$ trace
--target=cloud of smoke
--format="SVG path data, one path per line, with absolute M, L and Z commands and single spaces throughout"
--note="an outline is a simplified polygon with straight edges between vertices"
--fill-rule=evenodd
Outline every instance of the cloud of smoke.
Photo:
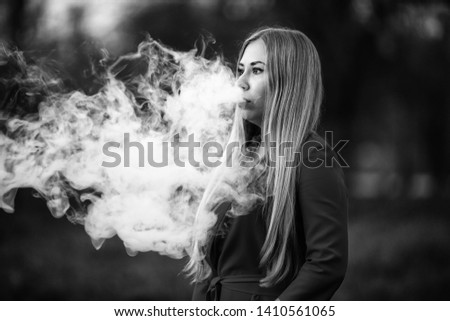
M 156 152 L 164 142 L 184 141 L 190 133 L 203 145 L 206 141 L 215 141 L 225 145 L 231 127 L 235 104 L 240 100 L 240 90 L 235 87 L 233 72 L 219 59 L 208 60 L 197 55 L 195 50 L 188 52 L 175 52 L 152 39 L 140 44 L 137 52 L 120 58 L 108 67 L 106 84 L 98 93 L 89 96 L 79 91 L 61 92 L 61 81 L 34 65 L 26 64 L 22 53 L 0 49 L 0 67 L 5 68 L 13 64 L 13 72 L 3 74 L 0 80 L 3 93 L 3 127 L 0 133 L 0 205 L 5 211 L 14 212 L 14 196 L 18 188 L 32 187 L 47 201 L 48 208 L 55 217 L 67 216 L 71 221 L 83 224 L 95 247 L 100 248 L 104 240 L 118 235 L 123 241 L 128 254 L 133 255 L 140 251 L 152 251 L 178 258 L 186 254 L 194 236 L 205 234 L 215 221 L 214 214 L 204 216 L 194 224 L 196 211 L 203 192 L 211 177 L 212 169 L 205 166 L 193 167 L 188 162 L 182 167 L 175 165 L 173 155 L 169 154 L 168 167 L 139 166 L 138 157 L 131 155 L 130 166 L 105 167 L 101 165 L 105 158 L 101 148 L 108 142 L 121 142 L 116 152 L 124 156 L 124 133 L 129 133 L 132 140 L 146 145 L 152 141 Z M 25 109 L 30 99 L 39 100 L 38 113 L 29 114 L 16 112 L 13 116 L 4 114 L 12 108 Z

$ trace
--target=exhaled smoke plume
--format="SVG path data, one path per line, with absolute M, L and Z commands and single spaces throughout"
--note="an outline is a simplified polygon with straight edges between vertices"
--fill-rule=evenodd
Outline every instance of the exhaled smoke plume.
M 34 65 L 27 65 L 21 53 L 0 49 L 0 67 L 10 71 L 1 73 L 3 131 L 0 135 L 0 205 L 5 211 L 14 212 L 14 198 L 17 188 L 32 187 L 46 200 L 48 207 L 55 217 L 67 216 L 73 221 L 83 224 L 95 247 L 100 248 L 104 240 L 118 235 L 123 241 L 128 253 L 132 255 L 140 251 L 155 251 L 174 257 L 182 257 L 191 244 L 193 234 L 204 235 L 216 220 L 213 214 L 204 216 L 194 225 L 196 211 L 213 169 L 202 163 L 201 148 L 194 155 L 200 164 L 194 167 L 189 161 L 187 150 L 179 149 L 178 161 L 183 161 L 185 167 L 180 167 L 172 148 L 167 149 L 167 166 L 150 166 L 146 160 L 142 165 L 142 158 L 161 162 L 164 158 L 164 148 L 175 146 L 192 135 L 201 146 L 212 140 L 224 146 L 230 130 L 235 103 L 240 99 L 240 92 L 234 85 L 233 72 L 218 59 L 210 60 L 197 56 L 195 50 L 188 52 L 176 52 L 150 39 L 140 45 L 137 53 L 121 57 L 109 67 L 105 86 L 95 95 L 87 95 L 78 91 L 68 93 L 60 90 L 62 82 Z M 17 112 L 26 110 L 30 98 L 38 107 L 38 113 Z M 103 166 L 115 160 L 114 166 Z M 110 144 L 106 155 L 104 148 Z

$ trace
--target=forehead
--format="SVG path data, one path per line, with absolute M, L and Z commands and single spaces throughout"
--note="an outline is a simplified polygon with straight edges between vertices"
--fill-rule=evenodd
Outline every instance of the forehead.
M 247 46 L 241 58 L 240 63 L 245 64 L 249 64 L 255 61 L 260 61 L 266 63 L 267 58 L 266 47 L 262 39 L 257 39 L 257 40 L 250 42 Z

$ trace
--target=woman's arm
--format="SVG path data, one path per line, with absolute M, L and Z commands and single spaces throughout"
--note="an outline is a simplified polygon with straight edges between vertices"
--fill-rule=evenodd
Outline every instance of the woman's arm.
M 348 216 L 348 198 L 342 169 L 335 163 L 333 167 L 325 167 L 325 151 L 321 149 L 316 156 L 324 161 L 323 165 L 317 168 L 306 167 L 302 163 L 299 188 L 297 196 L 300 203 L 301 217 L 303 225 L 306 247 L 306 260 L 296 277 L 279 297 L 280 300 L 329 300 L 343 281 L 347 269 L 348 251 L 348 236 L 347 232 Z

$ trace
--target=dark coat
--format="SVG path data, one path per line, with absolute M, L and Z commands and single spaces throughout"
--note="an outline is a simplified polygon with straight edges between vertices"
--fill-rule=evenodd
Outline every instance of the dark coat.
M 320 136 L 315 134 L 307 141 L 314 147 L 309 155 L 302 155 L 303 163 L 297 168 L 300 173 L 296 189 L 296 227 L 299 252 L 300 268 L 290 281 L 285 281 L 272 288 L 259 287 L 258 281 L 265 275 L 264 267 L 259 267 L 260 259 L 260 252 L 266 236 L 266 225 L 262 215 L 262 206 L 258 206 L 248 214 L 233 218 L 226 215 L 230 205 L 226 203 L 221 204 L 216 211 L 218 218 L 215 236 L 207 249 L 207 261 L 212 270 L 212 276 L 207 280 L 196 284 L 193 295 L 193 300 L 275 300 L 329 300 L 343 281 L 347 266 L 348 254 L 347 216 L 348 198 L 342 169 L 334 160 L 333 167 L 327 166 L 334 154 L 331 149 Z M 310 161 L 323 160 L 322 167 L 311 168 L 318 163 L 307 163 L 309 157 Z

